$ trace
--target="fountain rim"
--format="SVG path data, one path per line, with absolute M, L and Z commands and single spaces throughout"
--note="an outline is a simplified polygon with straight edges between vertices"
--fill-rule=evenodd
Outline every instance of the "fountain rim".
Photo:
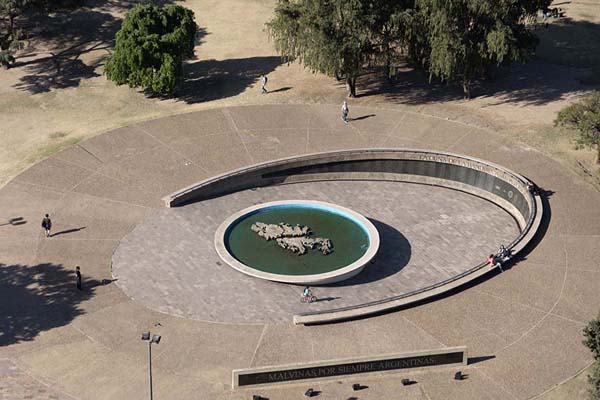
M 372 222 L 362 215 L 350 209 L 331 203 L 314 200 L 282 200 L 258 204 L 239 211 L 229 216 L 216 230 L 214 243 L 217 253 L 224 262 L 231 267 L 247 275 L 266 280 L 285 283 L 313 285 L 333 283 L 348 279 L 361 272 L 373 258 L 379 249 L 380 241 L 379 234 Z M 366 252 L 358 259 L 348 265 L 325 273 L 305 275 L 290 275 L 261 271 L 241 262 L 232 255 L 227 248 L 225 241 L 230 228 L 239 220 L 262 209 L 279 207 L 288 205 L 309 208 L 317 208 L 349 218 L 365 231 L 369 239 L 369 246 Z

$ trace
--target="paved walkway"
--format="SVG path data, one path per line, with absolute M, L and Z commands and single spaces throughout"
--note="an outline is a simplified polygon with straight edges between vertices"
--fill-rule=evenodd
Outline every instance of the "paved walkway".
M 492 203 L 459 191 L 424 185 L 393 182 L 376 182 L 341 181 L 303 183 L 243 191 L 179 208 L 161 210 L 138 226 L 122 240 L 113 257 L 113 273 L 119 287 L 139 302 L 158 311 L 205 321 L 235 323 L 290 323 L 294 314 L 361 304 L 410 292 L 438 283 L 469 269 L 484 261 L 489 253 L 496 251 L 500 243 L 508 243 L 519 234 L 518 226 L 509 214 Z M 316 294 L 323 300 L 309 305 L 299 303 L 302 288 L 253 278 L 238 272 L 221 261 L 214 248 L 214 235 L 217 228 L 229 215 L 255 204 L 285 199 L 321 200 L 350 208 L 371 219 L 380 233 L 381 245 L 376 257 L 363 272 L 352 279 L 332 286 L 316 288 Z
M 22 217 L 26 224 L 0 226 L 0 359 L 5 359 L 36 380 L 52 384 L 53 390 L 81 399 L 135 399 L 147 396 L 147 349 L 138 336 L 147 328 L 164 336 L 153 352 L 155 396 L 161 399 L 248 399 L 251 391 L 230 392 L 231 369 L 244 367 L 465 345 L 476 362 L 465 369 L 469 380 L 453 382 L 451 369 L 362 379 L 370 388 L 360 393 L 359 398 L 391 398 L 400 395 L 416 399 L 527 399 L 570 377 L 588 364 L 592 357 L 581 343 L 583 324 L 596 315 L 600 301 L 600 249 L 597 244 L 600 233 L 600 195 L 555 162 L 533 150 L 507 141 L 490 131 L 459 122 L 417 114 L 407 109 L 352 108 L 353 117 L 372 116 L 343 125 L 339 119 L 339 106 L 283 105 L 212 110 L 160 119 L 112 131 L 89 140 L 38 163 L 0 189 L 0 220 Z M 552 217 L 540 243 L 514 268 L 460 293 L 417 307 L 360 321 L 313 327 L 298 327 L 288 324 L 238 325 L 194 321 L 153 311 L 135 298 L 131 299 L 116 284 L 103 284 L 103 279 L 111 279 L 110 258 L 122 239 L 144 221 L 163 212 L 159 197 L 176 189 L 221 172 L 252 163 L 309 152 L 362 147 L 404 147 L 446 150 L 478 157 L 507 166 L 554 193 L 548 199 Z M 323 390 L 320 399 L 338 399 L 353 396 L 348 385 L 355 379 L 345 380 L 314 386 Z M 273 400 L 301 398 L 306 385 L 260 390 Z M 56 236 L 45 239 L 38 224 L 46 211 L 53 217 Z M 86 287 L 81 293 L 74 288 L 74 266 L 82 267 Z M 420 383 L 403 389 L 398 378 L 408 375 Z M 13 399 L 28 398 L 16 389 Z

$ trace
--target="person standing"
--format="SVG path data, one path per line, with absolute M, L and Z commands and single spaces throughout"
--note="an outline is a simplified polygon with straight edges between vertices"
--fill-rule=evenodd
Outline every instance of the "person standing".
M 344 101 L 341 108 L 342 114 L 341 118 L 343 122 L 347 124 L 348 120 L 349 109 L 346 101 Z
M 82 291 L 82 277 L 79 266 L 77 266 L 75 271 L 76 277 L 76 285 L 78 290 Z
M 260 81 L 261 83 L 261 94 L 267 93 L 266 85 L 268 80 L 268 79 L 266 75 L 261 75 Z
M 45 232 L 46 237 L 49 237 L 52 226 L 52 222 L 49 216 L 49 214 L 45 214 L 45 216 L 42 221 L 41 225 Z

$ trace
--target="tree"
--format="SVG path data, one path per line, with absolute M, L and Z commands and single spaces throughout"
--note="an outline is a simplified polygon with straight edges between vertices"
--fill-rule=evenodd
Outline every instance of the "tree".
M 21 46 L 20 36 L 22 31 L 18 28 L 17 21 L 18 18 L 31 4 L 30 0 L 0 0 L 0 64 L 6 68 L 8 68 L 14 61 L 13 52 Z
M 538 43 L 538 39 L 528 28 L 526 23 L 535 17 L 538 10 L 548 5 L 549 0 L 416 0 L 414 13 L 412 17 L 409 50 L 411 58 L 416 65 L 428 71 L 431 79 L 436 77 L 444 81 L 458 81 L 462 83 L 465 98 L 470 98 L 473 80 L 488 74 L 492 66 L 517 62 L 526 62 L 533 54 Z
M 589 390 L 591 400 L 600 400 L 600 314 L 596 319 L 592 319 L 584 329 L 584 338 L 583 344 L 587 346 L 592 352 L 593 356 L 596 361 L 588 378 L 589 383 L 591 384 L 591 388 Z
M 329 76 L 345 79 L 349 97 L 356 96 L 356 79 L 368 66 L 382 57 L 391 60 L 391 53 L 398 50 L 395 45 L 401 33 L 398 28 L 403 20 L 400 15 L 404 10 L 406 1 L 398 0 L 278 0 L 274 18 L 266 24 L 268 32 L 281 56 L 288 61 L 298 60 L 312 71 L 323 73 Z
M 579 134 L 577 141 L 578 146 L 587 146 L 591 147 L 596 146 L 597 155 L 596 156 L 596 163 L 600 163 L 600 91 L 597 91 L 582 100 L 581 102 L 570 105 L 559 112 L 554 122 L 556 126 L 564 126 L 573 128 L 577 130 Z
M 600 400 L 600 362 L 596 361 L 592 368 L 592 370 L 588 376 L 588 381 L 591 386 L 588 391 L 590 395 L 590 400 Z
M 116 37 L 116 45 L 114 53 L 107 61 L 105 71 L 108 78 L 119 85 L 127 84 L 131 87 L 141 87 L 154 93 L 166 95 L 172 93 L 183 78 L 183 60 L 194 56 L 194 47 L 197 28 L 193 11 L 177 5 L 167 5 L 161 8 L 154 5 L 138 5 L 128 13 Z
M 0 65 L 8 68 L 15 61 L 14 52 L 23 47 L 22 34 L 22 30 L 21 26 L 26 25 L 18 22 L 26 18 L 22 16 L 34 17 L 43 12 L 47 13 L 62 8 L 74 8 L 83 4 L 83 0 L 0 0 Z
M 595 360 L 600 360 L 600 313 L 597 318 L 590 320 L 586 326 L 583 331 L 585 339 L 584 338 L 583 344 L 590 349 Z

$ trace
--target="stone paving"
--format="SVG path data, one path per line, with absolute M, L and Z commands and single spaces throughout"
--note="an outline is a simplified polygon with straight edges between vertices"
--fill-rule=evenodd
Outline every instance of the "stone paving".
M 489 253 L 496 251 L 500 243 L 508 243 L 519 234 L 518 225 L 508 213 L 490 202 L 463 192 L 432 186 L 395 182 L 340 181 L 301 183 L 243 191 L 179 208 L 165 209 L 147 219 L 122 240 L 113 257 L 113 276 L 118 279 L 117 284 L 126 294 L 147 306 L 159 311 L 198 320 L 233 323 L 273 323 L 290 322 L 293 314 L 356 305 L 414 291 L 437 283 L 463 272 L 484 261 Z M 286 199 L 315 200 L 330 202 L 355 210 L 373 221 L 380 234 L 381 244 L 378 254 L 371 264 L 358 276 L 342 283 L 314 289 L 316 295 L 325 300 L 306 305 L 298 302 L 302 287 L 265 281 L 241 274 L 223 263 L 214 249 L 214 235 L 217 228 L 230 214 L 256 204 Z
M 272 399 L 300 399 L 307 385 L 292 385 L 255 391 L 230 389 L 231 369 L 466 345 L 472 362 L 462 370 L 470 375 L 466 381 L 452 381 L 453 370 L 444 369 L 360 378 L 370 388 L 357 394 L 348 390 L 353 378 L 313 385 L 323 391 L 319 399 L 393 399 L 399 396 L 416 399 L 529 399 L 568 379 L 587 366 L 593 357 L 581 343 L 583 325 L 597 314 L 600 301 L 600 247 L 597 242 L 600 235 L 600 194 L 558 163 L 495 132 L 470 124 L 467 116 L 424 116 L 405 106 L 387 109 L 352 107 L 352 117 L 370 116 L 343 124 L 339 118 L 339 105 L 271 105 L 209 110 L 150 121 L 109 132 L 76 145 L 34 165 L 0 189 L 0 245 L 0 357 L 37 382 L 50 383 L 55 394 L 93 400 L 137 399 L 148 396 L 147 347 L 139 338 L 143 329 L 162 334 L 163 340 L 153 351 L 154 386 L 156 399 L 248 399 L 259 391 Z M 319 151 L 368 147 L 426 148 L 461 153 L 498 163 L 530 178 L 546 190 L 549 213 L 538 244 L 515 267 L 467 289 L 420 306 L 357 321 L 300 328 L 289 323 L 248 325 L 201 322 L 158 312 L 126 294 L 111 280 L 110 258 L 120 242 L 140 224 L 164 211 L 160 197 L 177 189 L 225 171 L 256 162 Z M 33 396 L 31 390 L 20 390 L 22 378 L 8 378 L 13 382 L 3 395 L 16 400 Z M 44 239 L 39 224 L 46 211 L 53 216 L 55 237 Z M 73 269 L 80 264 L 84 277 L 84 292 L 75 290 Z M 407 375 L 420 383 L 404 389 L 399 380 Z M 24 225 L 7 224 L 9 218 L 23 217 Z M 404 227 L 399 232 L 410 238 Z

